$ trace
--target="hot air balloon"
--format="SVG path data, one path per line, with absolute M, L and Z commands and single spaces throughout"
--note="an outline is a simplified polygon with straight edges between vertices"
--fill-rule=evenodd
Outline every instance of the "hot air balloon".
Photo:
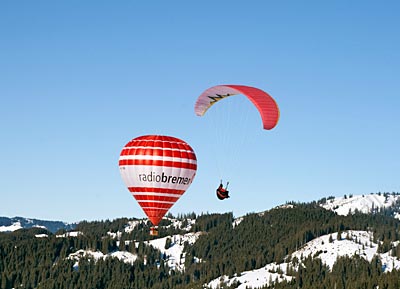
M 150 231 L 150 235 L 157 235 L 157 226 L 167 212 L 189 187 L 193 181 L 196 174 L 197 166 L 197 161 L 196 156 L 192 148 L 184 141 L 176 137 L 159 135 L 145 135 L 133 139 L 125 145 L 120 154 L 119 163 L 120 172 L 123 180 L 128 189 L 139 204 L 153 225 Z

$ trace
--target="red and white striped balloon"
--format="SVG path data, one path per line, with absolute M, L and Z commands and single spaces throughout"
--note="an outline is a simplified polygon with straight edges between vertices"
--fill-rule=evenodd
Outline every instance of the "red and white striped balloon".
M 119 166 L 121 175 L 124 182 L 128 189 L 139 204 L 152 223 L 157 226 L 166 213 L 188 188 L 193 181 L 197 168 L 197 163 L 196 156 L 192 148 L 184 141 L 175 137 L 158 135 L 147 135 L 135 138 L 128 142 L 122 150 L 119 159 Z

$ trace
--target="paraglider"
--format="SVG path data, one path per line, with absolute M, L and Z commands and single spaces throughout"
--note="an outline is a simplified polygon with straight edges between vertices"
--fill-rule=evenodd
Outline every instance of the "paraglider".
M 254 87 L 239 85 L 218 85 L 209 88 L 202 93 L 197 99 L 195 104 L 194 111 L 197 116 L 204 116 L 210 107 L 224 99 L 231 96 L 241 94 L 245 96 L 257 109 L 261 117 L 263 129 L 270 130 L 274 128 L 278 123 L 280 114 L 278 106 L 276 102 L 269 94 L 262 90 Z M 223 187 L 221 181 L 221 184 L 216 191 L 218 199 L 223 200 L 229 197 L 228 191 Z M 235 142 L 228 142 L 229 146 Z M 224 140 L 226 136 L 222 136 L 222 140 Z M 227 146 L 219 145 L 219 147 L 225 147 Z M 220 125 L 219 121 L 216 126 Z
M 228 181 L 227 184 L 225 188 L 223 187 L 222 180 L 219 186 L 216 191 L 217 196 L 219 200 L 223 200 L 229 198 L 230 198 L 229 193 L 229 191 L 227 190 L 229 183 Z
M 184 193 L 190 186 L 196 174 L 197 166 L 197 160 L 194 150 L 184 141 L 175 137 L 159 135 L 145 135 L 133 139 L 125 145 L 120 154 L 119 161 L 120 172 L 123 180 L 128 189 L 139 204 L 153 225 L 150 231 L 150 235 L 157 235 L 157 226 L 166 213 Z

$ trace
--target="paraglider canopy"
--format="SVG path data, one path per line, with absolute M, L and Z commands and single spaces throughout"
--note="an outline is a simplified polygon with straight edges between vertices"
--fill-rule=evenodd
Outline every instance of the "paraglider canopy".
M 206 90 L 199 96 L 195 104 L 195 114 L 202 117 L 210 107 L 219 101 L 225 98 L 233 95 L 242 94 L 246 96 L 257 108 L 261 116 L 264 129 L 269 130 L 273 128 L 277 125 L 279 118 L 279 109 L 277 104 L 273 98 L 267 93 L 257 88 L 243 85 L 217 85 Z

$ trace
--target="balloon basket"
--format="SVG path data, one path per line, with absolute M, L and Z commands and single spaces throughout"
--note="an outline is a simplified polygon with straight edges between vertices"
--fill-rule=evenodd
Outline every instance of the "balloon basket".
M 153 236 L 158 236 L 158 231 L 157 227 L 151 227 L 150 230 L 150 235 Z

